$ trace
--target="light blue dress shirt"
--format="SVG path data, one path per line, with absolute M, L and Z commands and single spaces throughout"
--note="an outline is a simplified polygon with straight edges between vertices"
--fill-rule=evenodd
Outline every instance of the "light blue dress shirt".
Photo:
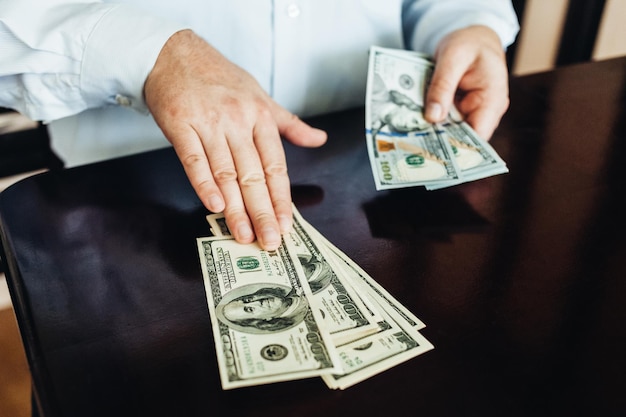
M 454 30 L 477 24 L 487 25 L 497 32 L 504 48 L 513 42 L 519 29 L 517 18 L 509 0 L 132 0 L 98 2 L 82 0 L 1 0 L 0 8 L 0 106 L 11 107 L 34 119 L 48 122 L 54 150 L 71 166 L 167 146 L 167 142 L 147 111 L 142 95 L 143 84 L 163 45 L 172 34 L 181 29 L 191 28 L 234 62 L 252 74 L 266 91 L 280 104 L 302 117 L 364 105 L 368 50 L 371 45 L 412 49 L 432 54 L 442 37 Z

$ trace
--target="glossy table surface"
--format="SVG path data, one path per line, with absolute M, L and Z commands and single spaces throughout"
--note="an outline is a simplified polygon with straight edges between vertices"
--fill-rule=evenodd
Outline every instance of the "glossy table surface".
M 0 228 L 9 284 L 33 376 L 35 391 L 43 416 L 85 417 L 108 416 L 343 416 L 347 415 L 482 416 L 626 415 L 626 162 L 626 58 L 568 67 L 511 80 L 511 106 L 491 142 L 510 168 L 510 173 L 435 192 L 418 188 L 376 192 L 365 148 L 363 108 L 309 120 L 329 132 L 329 143 L 320 149 L 300 149 L 286 145 L 294 200 L 304 217 L 428 325 L 423 332 L 436 349 L 344 391 L 330 391 L 320 379 L 312 379 L 225 391 L 221 391 L 210 324 L 195 239 L 209 234 L 205 211 L 192 191 L 171 148 L 93 165 L 38 175 L 14 185 L 0 195 Z

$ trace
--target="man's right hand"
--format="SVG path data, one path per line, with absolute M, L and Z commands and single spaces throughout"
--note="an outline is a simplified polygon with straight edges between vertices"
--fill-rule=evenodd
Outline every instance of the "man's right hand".
M 165 44 L 144 86 L 145 100 L 154 118 L 166 137 L 172 144 L 196 193 L 207 209 L 213 212 L 224 212 L 227 224 L 238 242 L 250 243 L 256 238 L 265 250 L 277 249 L 281 241 L 281 234 L 288 231 L 292 224 L 291 197 L 286 161 L 280 135 L 298 146 L 315 147 L 324 144 L 327 137 L 325 132 L 311 127 L 273 101 L 251 75 L 228 60 L 205 41 L 189 30 L 176 32 Z

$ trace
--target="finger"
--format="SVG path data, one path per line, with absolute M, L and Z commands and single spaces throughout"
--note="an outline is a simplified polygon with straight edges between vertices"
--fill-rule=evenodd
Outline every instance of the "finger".
M 465 116 L 466 120 L 482 138 L 489 140 L 507 109 L 509 104 L 508 95 L 497 92 L 490 94 L 484 91 L 480 92 L 469 92 L 459 103 L 459 109 Z
M 466 121 L 470 124 L 477 134 L 482 138 L 489 141 L 499 123 L 500 117 L 495 116 L 492 112 L 485 111 L 482 109 L 475 112 L 468 114 Z
M 296 116 L 274 102 L 272 102 L 272 113 L 273 117 L 276 122 L 280 134 L 292 143 L 299 146 L 308 147 L 317 147 L 323 145 L 327 139 L 327 135 L 325 131 L 312 127 Z
M 281 233 L 286 233 L 290 231 L 292 226 L 292 202 L 290 186 L 287 170 L 287 165 L 284 151 L 276 124 L 270 119 L 262 121 L 255 126 L 254 136 L 257 147 L 265 175 L 268 189 L 276 218 L 278 221 Z
M 280 228 L 275 213 L 265 175 L 264 167 L 259 156 L 259 146 L 268 146 L 275 148 L 270 141 L 275 141 L 280 147 L 280 139 L 277 133 L 272 137 L 252 137 L 258 132 L 237 130 L 229 134 L 228 141 L 237 172 L 238 184 L 243 200 L 244 207 L 247 212 L 260 245 L 267 250 L 274 250 L 281 244 Z
M 231 153 L 231 148 L 223 131 L 206 129 L 202 133 L 204 148 L 208 156 L 209 165 L 211 168 L 211 174 L 224 199 L 225 206 L 223 210 L 226 220 L 228 226 L 236 240 L 242 243 L 250 243 L 254 241 L 255 237 L 252 224 L 248 215 L 238 180 L 238 174 L 235 162 Z
M 425 110 L 425 118 L 430 122 L 434 123 L 442 121 L 447 115 L 456 93 L 461 79 L 469 66 L 471 62 L 464 62 L 468 59 L 462 54 L 450 54 L 442 53 L 436 63 L 426 97 Z
M 172 144 L 178 157 L 189 180 L 196 193 L 205 207 L 209 210 L 216 213 L 222 212 L 225 206 L 225 202 L 222 194 L 218 186 L 214 180 L 205 149 L 197 132 L 189 126 L 178 128 L 178 131 L 168 132 L 167 136 Z

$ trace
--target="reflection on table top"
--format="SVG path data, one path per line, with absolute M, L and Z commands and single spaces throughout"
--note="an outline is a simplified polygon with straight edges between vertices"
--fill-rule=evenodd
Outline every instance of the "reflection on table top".
M 396 414 L 444 416 L 473 415 L 623 415 L 626 410 L 623 392 L 626 387 L 626 340 L 622 322 L 626 312 L 626 220 L 626 165 L 622 161 L 626 140 L 626 58 L 565 68 L 511 80 L 511 107 L 491 142 L 506 162 L 511 173 L 439 191 L 412 189 L 375 192 L 365 146 L 363 108 L 312 119 L 311 123 L 329 131 L 329 143 L 320 149 L 300 149 L 286 144 L 294 200 L 303 216 L 427 324 L 424 334 L 435 346 L 435 350 L 340 393 L 331 391 L 316 379 L 221 392 L 208 313 L 194 239 L 209 233 L 204 210 L 188 184 L 173 152 L 168 149 L 65 171 L 51 172 L 23 181 L 0 195 L 0 223 L 11 288 L 37 391 L 45 416 L 209 415 L 227 410 L 231 415 L 319 415 Z

